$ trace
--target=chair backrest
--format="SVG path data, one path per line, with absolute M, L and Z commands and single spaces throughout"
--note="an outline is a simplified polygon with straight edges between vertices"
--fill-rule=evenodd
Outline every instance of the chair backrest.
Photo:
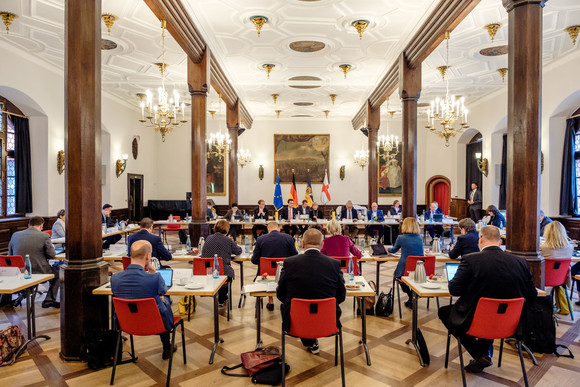
M 193 275 L 206 275 L 206 268 L 213 268 L 213 262 L 214 258 L 193 258 Z M 220 269 L 219 267 L 219 275 L 222 276 L 224 275 L 223 261 L 222 257 L 218 257 Z
M 345 273 L 348 272 L 348 265 L 349 257 L 344 257 L 332 256 L 330 257 L 340 261 L 341 266 L 341 270 Z M 356 256 L 352 256 L 352 258 L 354 266 L 354 271 L 355 275 L 359 275 L 358 263 L 358 259 Z
M 144 336 L 160 334 L 167 331 L 163 323 L 158 307 L 154 298 L 138 299 L 125 299 L 113 297 L 113 302 L 119 325 L 122 331 L 132 335 Z
M 481 298 L 478 303 L 476 309 L 472 322 L 467 334 L 476 337 L 486 339 L 494 339 L 507 338 L 513 336 L 516 332 L 520 319 L 524 303 L 524 298 L 506 299 L 501 299 Z
M 174 215 L 173 218 L 174 221 L 181 221 L 181 217 L 176 215 Z M 167 220 L 169 221 L 170 217 L 169 219 L 169 216 Z
M 571 257 L 566 259 L 545 259 L 545 286 L 551 287 L 556 286 L 563 285 L 566 281 L 566 276 L 571 263 Z
M 261 257 L 260 259 L 260 263 L 259 267 L 260 271 L 259 274 L 261 275 L 267 272 L 268 276 L 274 276 L 276 275 L 277 267 L 277 262 L 282 261 L 286 258 L 275 258 Z
M 127 268 L 131 263 L 131 257 L 125 256 L 121 258 L 123 259 L 122 260 L 123 270 L 126 270 Z M 144 267 L 145 271 L 149 271 L 148 270 L 147 266 Z
M 408 256 L 407 258 L 405 270 L 405 276 L 408 276 L 409 271 L 415 271 L 416 265 L 418 261 L 424 261 L 425 272 L 427 276 L 435 274 L 435 264 L 436 256 Z
M 299 337 L 312 339 L 324 337 L 337 333 L 336 308 L 336 298 L 316 299 L 300 299 L 294 298 L 291 300 L 290 317 L 290 330 L 288 334 Z
M 24 269 L 25 263 L 23 257 L 19 255 L 0 255 L 0 267 L 17 267 L 21 269 Z
M 52 237 L 52 230 L 44 230 L 42 231 L 48 234 Z
M 167 232 L 167 230 L 171 231 L 180 230 L 181 228 L 181 224 L 179 223 L 168 223 L 165 229 Z

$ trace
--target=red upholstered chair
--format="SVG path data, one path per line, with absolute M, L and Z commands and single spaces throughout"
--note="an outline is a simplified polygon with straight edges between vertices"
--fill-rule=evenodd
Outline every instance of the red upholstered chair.
M 436 256 L 408 256 L 407 259 L 405 269 L 404 276 L 408 276 L 410 271 L 415 271 L 416 266 L 418 261 L 423 261 L 427 277 L 435 273 L 435 264 Z M 400 297 L 400 281 L 395 279 L 393 281 L 393 288 L 396 283 L 397 289 L 398 303 L 400 319 L 402 317 L 402 313 Z M 437 303 L 439 308 L 439 301 L 437 297 Z M 429 308 L 429 298 L 427 306 Z
M 44 230 L 42 231 L 48 234 L 52 237 L 52 230 Z
M 131 263 L 131 257 L 125 256 L 121 258 L 123 259 L 122 260 L 123 270 L 126 270 L 127 268 Z M 145 271 L 148 271 L 147 267 L 144 267 Z
M 277 263 L 281 261 L 284 261 L 285 258 L 274 258 L 262 257 L 260 258 L 259 273 L 261 275 L 267 272 L 268 276 L 274 276 L 276 275 L 277 267 Z
M 341 328 L 337 326 L 336 311 L 336 298 L 316 299 L 300 299 L 294 298 L 291 301 L 290 316 L 290 330 L 286 331 L 282 327 L 282 386 L 285 386 L 285 335 L 303 338 L 316 339 L 324 337 L 335 336 L 335 366 L 338 362 L 338 343 L 340 343 L 340 350 L 341 370 L 342 386 L 345 386 L 343 346 L 342 332 Z
M 173 220 L 178 223 L 168 223 L 164 229 L 162 229 L 163 239 L 164 243 L 167 243 L 167 232 L 175 232 L 179 233 L 179 232 L 181 228 L 181 224 L 179 223 L 181 220 L 180 216 L 173 216 Z
M 522 313 L 524 302 L 524 298 L 509 299 L 501 299 L 481 298 L 478 303 L 473 318 L 471 325 L 466 334 L 477 338 L 488 339 L 492 340 L 497 339 L 501 339 L 498 367 L 501 367 L 501 363 L 504 339 L 516 336 L 516 332 Z M 516 346 L 518 349 L 525 385 L 528 386 L 528 381 L 522 351 L 522 338 L 518 337 Z M 460 338 L 457 337 L 463 384 L 466 387 L 466 380 Z M 445 365 L 446 369 L 448 364 L 450 337 L 450 333 L 448 331 Z
M 160 313 L 154 298 L 140 299 L 124 299 L 113 297 L 113 302 L 120 328 L 118 334 L 113 367 L 110 383 L 113 386 L 117 363 L 119 362 L 118 356 L 121 343 L 122 331 L 130 334 L 131 352 L 131 356 L 133 363 L 137 360 L 135 356 L 133 339 L 133 335 L 144 336 L 156 335 L 168 331 L 165 327 Z M 177 325 L 181 326 L 182 343 L 184 364 L 187 363 L 183 320 L 179 317 L 174 317 L 174 327 L 170 331 L 172 338 L 171 345 L 172 350 L 175 342 L 175 336 Z M 170 385 L 173 350 L 171 352 L 167 375 L 166 386 Z
M 25 262 L 22 256 L 18 255 L 0 255 L 0 267 L 17 267 L 21 269 L 21 271 L 23 271 L 25 264 Z
M 563 286 L 565 292 L 569 310 L 572 321 L 574 321 L 574 317 L 573 313 L 571 309 L 570 300 L 566 285 L 567 274 L 571 264 L 571 258 L 563 259 L 555 259 L 545 258 L 545 287 L 552 287 L 552 293 L 553 299 L 556 287 Z
M 330 258 L 333 258 L 340 261 L 341 266 L 341 270 L 345 273 L 349 272 L 348 271 L 348 265 L 349 257 L 341 257 L 333 256 Z M 352 256 L 352 258 L 354 266 L 354 272 L 356 276 L 360 275 L 359 272 L 359 268 L 357 263 L 358 261 L 358 257 L 356 256 Z
M 205 276 L 207 268 L 212 268 L 213 264 L 214 258 L 193 258 L 193 275 L 201 275 Z M 232 307 L 231 298 L 231 287 L 232 285 L 230 280 L 227 284 L 228 288 L 228 296 L 227 319 L 228 322 L 229 320 L 230 311 Z M 223 261 L 222 257 L 218 257 L 219 265 L 219 275 L 224 277 L 224 268 Z M 190 307 L 188 310 L 188 321 L 190 321 L 190 312 L 193 306 L 193 297 L 190 297 Z

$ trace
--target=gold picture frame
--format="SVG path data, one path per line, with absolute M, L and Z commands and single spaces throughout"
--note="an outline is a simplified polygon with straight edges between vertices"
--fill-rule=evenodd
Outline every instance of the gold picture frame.
M 206 196 L 226 196 L 226 179 L 227 175 L 226 158 L 225 156 L 220 157 L 214 152 L 210 152 L 210 148 L 208 143 L 207 147 L 206 180 Z
M 378 154 L 378 160 L 379 164 L 378 173 L 378 178 L 379 196 L 386 197 L 397 197 L 402 196 L 402 152 L 398 152 L 395 157 L 387 157 L 383 149 L 379 149 Z
M 296 183 L 307 183 L 308 179 L 308 173 L 310 173 L 311 183 L 323 183 L 325 172 L 329 170 L 330 150 L 330 134 L 274 134 L 274 171 L 273 175 L 274 184 L 276 181 L 276 173 L 279 173 L 281 183 L 288 183 L 292 182 L 292 170 L 294 170 Z

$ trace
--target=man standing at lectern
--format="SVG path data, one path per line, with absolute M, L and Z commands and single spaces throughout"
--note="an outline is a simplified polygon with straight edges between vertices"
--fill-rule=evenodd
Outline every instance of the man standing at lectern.
M 482 203 L 481 192 L 478 188 L 477 183 L 472 183 L 471 186 L 472 189 L 469 195 L 468 203 L 469 205 L 469 211 L 470 217 L 473 221 L 477 223 L 481 218 L 481 213 Z

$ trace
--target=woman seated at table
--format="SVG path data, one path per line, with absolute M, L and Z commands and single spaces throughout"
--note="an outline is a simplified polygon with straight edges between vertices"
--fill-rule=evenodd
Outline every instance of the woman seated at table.
M 65 238 L 65 210 L 63 209 L 57 213 L 57 219 L 53 225 L 52 230 L 51 239 L 58 239 Z M 62 253 L 65 249 L 65 244 L 55 244 L 55 250 L 57 254 Z
M 558 221 L 554 221 L 546 225 L 544 233 L 544 242 L 540 246 L 540 252 L 541 256 L 547 259 L 560 259 L 571 258 L 573 254 L 573 248 L 568 238 L 567 233 L 563 225 Z M 571 268 L 572 275 L 576 275 L 576 264 Z M 578 301 L 576 304 L 580 305 Z M 580 290 L 579 292 L 579 298 L 580 296 Z
M 465 218 L 460 220 L 458 224 L 460 229 L 461 235 L 457 237 L 456 245 L 449 245 L 449 258 L 456 259 L 470 253 L 479 252 L 479 234 L 475 226 L 475 222 L 469 218 Z
M 323 241 L 323 245 L 321 251 L 322 254 L 333 257 L 347 257 L 351 254 L 355 256 L 359 259 L 362 257 L 361 251 L 357 248 L 349 237 L 350 236 L 342 235 L 342 229 L 338 221 L 334 220 L 329 221 L 326 228 L 330 235 Z
M 395 242 L 394 246 L 388 249 L 389 254 L 395 253 L 401 250 L 401 256 L 395 270 L 394 275 L 395 279 L 400 279 L 404 274 L 408 255 L 409 256 L 423 256 L 423 241 L 420 232 L 419 224 L 415 218 L 411 217 L 404 218 L 399 234 Z M 409 298 L 405 303 L 405 307 L 412 308 L 412 292 L 406 284 L 399 282 L 402 290 L 407 294 Z
M 488 225 L 492 225 L 497 227 L 500 228 L 505 228 L 506 226 L 506 222 L 505 218 L 499 210 L 493 205 L 489 205 L 487 209 L 487 213 L 490 218 Z
M 208 236 L 206 240 L 201 253 L 201 257 L 208 258 L 213 258 L 216 254 L 223 259 L 223 269 L 224 273 L 228 278 L 226 284 L 220 288 L 219 292 L 218 301 L 221 307 L 228 298 L 228 288 L 227 283 L 229 283 L 233 280 L 235 276 L 233 268 L 231 266 L 231 256 L 242 254 L 242 249 L 232 239 L 227 236 L 230 228 L 228 221 L 224 220 L 219 220 L 214 227 L 214 234 Z

